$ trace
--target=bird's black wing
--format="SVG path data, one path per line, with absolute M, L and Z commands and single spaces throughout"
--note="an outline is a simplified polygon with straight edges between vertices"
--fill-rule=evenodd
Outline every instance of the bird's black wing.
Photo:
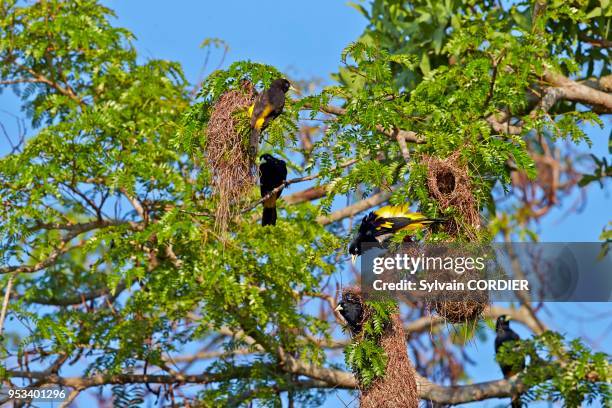
M 286 179 L 287 173 L 286 163 L 282 160 L 271 157 L 270 159 L 265 161 L 260 164 L 260 188 L 261 196 L 264 197 L 268 195 L 277 188 L 281 186 Z M 263 205 L 262 225 L 275 225 L 277 216 L 276 211 L 276 200 L 281 195 L 282 189 L 281 189 L 264 200 Z
M 279 116 L 283 111 L 285 103 L 285 94 L 283 90 L 275 87 L 270 89 L 268 94 L 269 102 L 272 107 L 272 111 L 270 113 L 270 120 L 275 118 Z
M 287 174 L 287 170 L 286 163 L 282 160 L 274 159 L 272 160 L 263 162 L 260 166 L 260 190 L 262 197 L 281 185 L 286 180 Z M 280 191 L 276 196 L 276 197 L 280 196 Z
M 372 224 L 375 229 L 375 235 L 377 236 L 395 232 L 408 225 L 422 221 L 423 220 L 412 220 L 408 218 L 404 217 L 391 217 L 387 218 L 381 217 L 377 217 Z
M 283 111 L 285 103 L 285 93 L 280 89 L 276 87 L 268 89 L 259 95 L 254 105 L 251 120 L 251 128 L 260 130 L 264 130 L 268 126 L 269 122 L 280 115 Z

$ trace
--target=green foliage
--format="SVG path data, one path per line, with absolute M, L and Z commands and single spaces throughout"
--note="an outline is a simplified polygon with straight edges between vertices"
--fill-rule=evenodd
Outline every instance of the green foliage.
M 607 255 L 609 251 L 612 244 L 612 222 L 611 220 L 603 230 L 599 238 L 602 242 L 603 240 L 602 249 L 600 255 L 602 258 Z
M 542 50 L 538 48 L 539 40 L 533 36 L 515 37 L 511 34 L 500 37 L 495 26 L 483 34 L 480 25 L 474 22 L 458 33 L 448 48 L 462 60 L 462 65 L 444 66 L 432 71 L 412 90 L 400 89 L 395 84 L 393 67 L 400 61 L 405 70 L 414 69 L 414 59 L 412 55 L 390 54 L 379 46 L 358 42 L 347 47 L 343 54 L 343 62 L 351 61 L 349 76 L 362 78 L 359 89 L 333 87 L 325 90 L 321 96 L 309 98 L 308 103 L 315 106 L 334 98 L 344 100 L 346 112 L 332 124 L 317 146 L 325 149 L 314 156 L 320 161 L 321 175 L 330 180 L 330 194 L 323 204 L 324 208 L 332 202 L 334 195 L 363 189 L 366 194 L 375 189 L 404 182 L 406 186 L 396 191 L 391 201 L 398 203 L 418 201 L 421 209 L 431 215 L 440 213 L 437 203 L 431 199 L 425 183 L 426 169 L 419 165 L 420 158 L 426 155 L 445 157 L 458 150 L 470 173 L 477 202 L 483 207 L 489 203 L 492 188 L 498 183 L 507 188 L 510 182 L 507 162 L 511 161 L 531 177 L 535 177 L 535 168 L 524 141 L 520 135 L 494 135 L 486 119 L 503 105 L 511 110 L 525 109 L 524 93 L 533 77 L 533 66 L 537 63 Z M 411 129 L 426 139 L 428 143 L 414 147 L 411 164 L 406 164 L 395 143 L 389 143 L 389 137 L 380 131 L 395 129 Z M 348 155 L 353 155 L 364 160 L 353 166 L 347 175 L 340 175 L 332 165 Z M 495 64 L 497 71 L 494 94 L 489 76 Z M 533 64 L 524 63 L 527 55 L 533 55 Z M 376 161 L 364 161 L 381 155 L 387 159 Z M 483 50 L 481 45 L 487 43 L 489 48 Z
M 522 360 L 528 358 L 527 368 L 520 375 L 521 380 L 530 386 L 529 391 L 524 394 L 523 398 L 529 401 L 539 400 L 552 401 L 562 401 L 564 406 L 573 407 L 578 407 L 585 403 L 590 405 L 597 401 L 603 406 L 608 406 L 612 402 L 610 398 L 610 383 L 612 376 L 609 357 L 604 353 L 591 351 L 578 338 L 568 342 L 559 333 L 548 332 L 528 340 L 523 340 L 513 344 L 503 345 L 497 359 L 504 364 L 518 364 Z
M 356 375 L 360 383 L 364 388 L 368 388 L 376 379 L 384 377 L 388 358 L 384 349 L 380 346 L 379 342 L 391 322 L 391 314 L 397 311 L 397 305 L 391 301 L 368 301 L 364 304 L 368 311 L 366 314 L 367 318 L 363 325 L 362 330 L 345 349 L 345 362 L 352 370 Z
M 584 187 L 591 183 L 597 181 L 601 188 L 605 187 L 604 186 L 604 182 L 608 178 L 612 177 L 612 167 L 608 163 L 605 157 L 600 159 L 594 155 L 590 155 L 595 165 L 595 169 L 593 174 L 585 174 L 582 178 L 578 183 L 579 187 Z
M 610 72 L 605 48 L 588 46 L 589 41 L 608 39 L 609 1 L 550 1 L 542 15 L 534 19 L 527 1 L 499 7 L 496 1 L 429 1 L 373 0 L 371 10 L 356 6 L 371 22 L 363 36 L 344 50 L 337 83 L 309 96 L 291 94 L 283 114 L 266 130 L 261 148 L 287 158 L 290 168 L 317 175 L 315 185 L 326 185 L 326 195 L 318 204 L 286 204 L 279 200 L 279 221 L 275 228 L 261 228 L 255 218 L 261 207 L 239 214 L 226 237 L 215 234 L 211 176 L 203 161 L 206 129 L 213 105 L 225 91 L 242 89 L 248 80 L 260 91 L 283 74 L 272 66 L 242 61 L 209 75 L 193 102 L 180 65 L 171 61 L 138 58 L 130 31 L 112 25 L 113 12 L 94 0 L 52 0 L 36 2 L 5 0 L 0 5 L 0 89 L 16 92 L 35 132 L 21 150 L 0 159 L 0 269 L 4 288 L 12 271 L 17 270 L 8 316 L 28 330 L 23 336 L 7 333 L 17 346 L 2 342 L 0 354 L 21 360 L 35 351 L 45 365 L 47 356 L 66 355 L 68 360 L 85 355 L 83 375 L 127 373 L 144 364 L 165 369 L 168 358 L 195 344 L 212 344 L 226 351 L 205 368 L 220 380 L 199 390 L 198 398 L 207 406 L 250 405 L 278 406 L 285 391 L 297 405 L 320 405 L 322 393 L 301 387 L 299 379 L 280 370 L 279 348 L 302 362 L 329 366 L 324 342 L 331 339 L 331 320 L 320 317 L 310 302 L 321 297 L 344 252 L 347 234 L 338 223 L 327 229 L 316 221 L 321 212 L 330 211 L 340 194 L 360 197 L 393 189 L 392 204 L 412 203 L 429 216 L 441 215 L 461 221 L 457 208 L 441 209 L 426 188 L 425 156 L 445 158 L 455 151 L 470 176 L 478 209 L 492 216 L 498 211 L 495 190 L 510 191 L 510 165 L 535 178 L 532 143 L 539 140 L 588 141 L 580 125 L 600 119 L 574 102 L 558 101 L 548 110 L 534 109 L 533 93 L 539 90 L 543 70 L 601 76 Z M 562 398 L 569 406 L 599 398 L 608 404 L 609 363 L 605 355 L 592 353 L 579 343 L 566 344 L 550 334 L 521 344 L 523 354 L 558 363 L 530 365 L 523 377 L 533 385 L 528 398 Z M 359 336 L 346 349 L 346 361 L 366 387 L 384 374 L 387 358 L 378 344 L 396 305 L 370 302 L 371 315 Z M 324 123 L 303 168 L 299 165 L 298 114 Z M 512 214 L 503 214 L 491 224 L 494 233 L 509 227 L 534 240 L 538 237 Z M 116 405 L 133 406 L 142 398 L 142 388 L 126 385 L 113 388 Z M 489 119 L 510 114 L 522 128 L 518 135 L 492 129 Z M 408 140 L 409 161 L 394 138 L 396 128 L 415 132 L 419 143 Z M 607 162 L 599 160 L 595 174 L 584 178 L 583 184 L 609 175 Z M 209 39 L 202 46 L 228 48 L 220 39 Z M 473 338 L 474 329 L 463 327 L 461 338 Z M 612 240 L 609 229 L 602 233 L 602 240 Z M 599 381 L 584 381 L 594 371 Z M 439 232 L 431 240 L 449 239 Z M 332 119 L 322 114 L 336 108 Z
M 275 229 L 265 229 L 245 218 L 224 241 L 215 235 L 213 225 L 208 172 L 202 168 L 197 152 L 203 141 L 200 136 L 214 102 L 221 93 L 247 79 L 263 87 L 280 74 L 272 67 L 242 62 L 207 78 L 197 104 L 189 106 L 187 86 L 179 65 L 159 59 L 138 63 L 128 30 L 113 28 L 107 20 L 113 14 L 95 1 L 73 2 L 53 1 L 21 6 L 15 1 L 2 4 L 0 39 L 0 81 L 12 81 L 32 117 L 33 126 L 42 126 L 19 153 L 0 159 L 0 198 L 9 205 L 0 209 L 0 255 L 4 262 L 32 265 L 49 257 L 57 257 L 48 267 L 33 269 L 37 274 L 19 274 L 15 283 L 21 300 L 11 304 L 10 315 L 33 329 L 20 340 L 23 350 L 34 344 L 52 353 L 76 354 L 85 347 L 91 352 L 86 372 L 122 373 L 143 359 L 151 365 L 163 365 L 162 356 L 208 337 L 218 327 L 247 331 L 300 357 L 316 363 L 324 358 L 320 348 L 297 333 L 297 328 L 315 336 L 328 337 L 328 324 L 301 310 L 300 301 L 307 292 L 317 292 L 321 280 L 336 268 L 331 256 L 340 240 L 313 221 L 318 209 L 309 205 L 289 207 Z M 282 147 L 279 138 L 288 131 L 294 132 L 294 115 L 289 102 L 286 115 L 269 128 L 270 141 Z M 82 303 L 82 297 L 98 293 L 86 308 L 71 307 Z M 33 72 L 42 80 L 24 84 L 20 80 Z M 264 383 L 284 379 L 274 372 L 261 379 Z M 40 303 L 55 306 L 51 312 L 36 313 Z M 203 317 L 195 323 L 188 317 L 196 312 Z M 130 405 L 133 399 L 117 397 L 117 401 Z

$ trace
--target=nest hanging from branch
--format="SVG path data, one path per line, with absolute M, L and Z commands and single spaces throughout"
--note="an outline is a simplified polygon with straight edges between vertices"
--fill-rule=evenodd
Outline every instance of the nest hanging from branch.
M 476 322 L 480 319 L 485 309 L 490 303 L 489 293 L 485 290 L 469 290 L 467 284 L 469 280 L 479 280 L 483 278 L 482 272 L 475 269 L 470 269 L 459 275 L 453 271 L 441 270 L 430 272 L 428 274 L 428 280 L 442 282 L 454 282 L 465 285 L 466 290 L 458 290 L 451 293 L 446 291 L 442 291 L 435 293 L 425 302 L 428 309 L 435 311 L 441 317 L 447 321 L 454 324 Z
M 360 408 L 394 408 L 398 407 L 417 408 L 419 404 L 419 397 L 415 377 L 415 371 L 408 357 L 405 334 L 401 320 L 398 313 L 394 313 L 391 317 L 391 321 L 380 341 L 380 345 L 384 350 L 388 359 L 384 377 L 376 380 L 371 386 L 360 393 Z
M 453 206 L 461 216 L 462 226 L 455 220 L 449 220 L 445 225 L 446 232 L 454 236 L 462 232 L 470 239 L 477 239 L 477 232 L 480 228 L 481 222 L 477 203 L 472 191 L 472 184 L 466 166 L 459 163 L 459 153 L 455 153 L 444 159 L 432 156 L 424 156 L 422 162 L 427 168 L 427 184 L 430 196 L 435 199 L 443 210 Z
M 384 377 L 376 379 L 367 389 L 360 386 L 360 408 L 394 408 L 399 407 L 418 408 L 419 397 L 415 377 L 415 371 L 408 357 L 405 334 L 399 313 L 395 312 L 391 315 L 378 344 L 384 351 L 387 358 Z M 373 311 L 365 302 L 360 288 L 355 286 L 344 289 L 343 298 L 348 294 L 359 301 L 363 310 L 362 319 L 359 323 L 360 327 L 373 316 Z M 363 339 L 364 332 L 355 335 L 358 340 Z
M 249 155 L 248 148 L 248 140 L 250 136 L 249 118 L 246 112 L 254 99 L 254 88 L 250 82 L 245 82 L 241 91 L 234 90 L 224 93 L 215 104 L 208 123 L 206 149 L 206 162 L 212 173 L 212 187 L 218 199 L 218 203 L 215 213 L 215 225 L 218 230 L 226 230 L 229 221 L 234 215 L 231 204 L 241 197 L 248 194 L 256 182 L 256 173 L 254 169 L 254 158 Z
M 473 187 L 466 166 L 459 162 L 459 153 L 457 152 L 444 159 L 431 156 L 425 156 L 422 162 L 427 168 L 427 184 L 430 196 L 438 202 L 441 209 L 454 208 L 460 216 L 458 220 L 454 218 L 443 224 L 446 231 L 452 236 L 456 236 L 462 233 L 473 241 L 477 241 L 481 223 L 478 204 L 472 192 Z M 451 323 L 462 323 L 479 320 L 486 306 L 490 303 L 488 293 L 481 291 L 466 291 L 454 293 L 454 297 L 442 294 L 426 301 L 426 306 Z M 428 275 L 428 279 L 446 282 L 456 281 L 466 285 L 469 280 L 482 278 L 480 271 L 472 269 L 460 275 L 451 272 L 453 276 L 447 276 L 448 271 L 434 271 Z M 456 249 L 448 248 L 452 254 Z M 461 255 L 459 251 L 455 256 Z
M 484 310 L 489 302 L 480 302 L 475 300 L 459 301 L 452 301 L 444 300 L 442 301 L 434 301 L 430 307 L 435 310 L 438 315 L 447 321 L 454 324 L 473 322 L 477 322 L 482 316 Z

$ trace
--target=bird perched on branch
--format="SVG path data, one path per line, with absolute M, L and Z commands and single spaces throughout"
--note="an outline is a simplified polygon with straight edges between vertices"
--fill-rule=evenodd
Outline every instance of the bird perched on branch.
M 495 352 L 497 355 L 502 345 L 511 342 L 516 342 L 520 341 L 519 335 L 510 328 L 510 324 L 509 322 L 510 318 L 505 315 L 502 315 L 497 318 L 496 325 Z M 525 367 L 525 363 L 524 358 L 521 358 L 511 364 L 505 364 L 499 363 L 502 372 L 505 378 L 509 378 L 523 370 Z M 520 408 L 521 406 L 520 396 L 512 396 L 512 408 Z
M 260 171 L 260 190 L 262 198 L 264 198 L 263 207 L 262 226 L 271 225 L 275 225 L 277 219 L 276 202 L 282 192 L 282 187 L 286 181 L 287 171 L 286 162 L 276 158 L 269 154 L 263 154 L 260 159 L 262 160 L 259 167 Z
M 335 310 L 335 311 L 339 312 L 346 321 L 352 333 L 357 334 L 361 332 L 364 313 L 362 301 L 360 296 L 350 291 L 343 293 L 341 300 Z
M 285 103 L 285 94 L 290 89 L 291 85 L 289 81 L 283 78 L 275 79 L 271 84 L 270 87 L 257 96 L 255 102 L 250 107 L 248 112 L 250 119 L 251 134 L 250 143 L 250 148 L 252 156 L 256 154 L 261 132 L 268 126 L 269 122 L 279 116 L 283 111 Z
M 407 231 L 414 233 L 422 230 L 427 226 L 439 222 L 443 222 L 444 219 L 427 218 L 425 215 L 417 212 L 410 212 L 408 205 L 403 205 L 399 206 L 385 206 L 366 215 L 362 220 L 357 234 L 349 246 L 349 252 L 354 263 L 358 255 L 362 254 L 361 243 L 381 243 L 388 239 L 394 234 L 400 231 Z

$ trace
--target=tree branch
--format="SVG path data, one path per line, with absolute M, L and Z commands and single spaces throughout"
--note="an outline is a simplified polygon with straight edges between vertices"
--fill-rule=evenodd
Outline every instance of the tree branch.
M 544 79 L 559 90 L 557 92 L 558 98 L 594 106 L 602 113 L 612 113 L 612 94 L 607 93 L 572 80 L 559 73 L 546 70 L 544 74 Z
M 376 125 L 376 130 L 394 139 L 400 137 L 407 142 L 418 144 L 423 144 L 427 142 L 424 139 L 418 136 L 416 132 L 399 129 L 386 129 L 381 125 Z M 346 109 L 330 105 L 327 105 L 319 107 L 319 111 L 337 116 L 340 116 L 346 114 Z M 312 106 L 306 104 L 304 108 L 312 110 Z
M 380 204 L 390 199 L 392 193 L 385 191 L 386 192 L 381 192 L 357 203 L 346 207 L 340 210 L 333 212 L 326 216 L 321 216 L 317 217 L 317 222 L 323 225 L 327 225 L 345 218 L 353 216 L 367 209 Z
M 0 311 L 0 339 L 3 339 L 4 324 L 11 294 L 13 283 L 16 273 L 12 273 L 9 277 L 6 288 L 1 310 Z
M 319 186 L 311 187 L 305 190 L 299 192 L 293 193 L 285 197 L 284 196 L 284 201 L 289 204 L 296 204 L 309 201 L 315 200 L 326 196 L 328 187 L 327 185 L 321 185 Z
M 59 257 L 76 248 L 82 246 L 82 244 L 67 246 L 68 243 L 79 235 L 103 227 L 122 224 L 123 222 L 110 221 L 104 220 L 98 220 L 90 222 L 73 224 L 61 224 L 53 223 L 49 224 L 41 223 L 36 223 L 29 231 L 37 231 L 43 229 L 59 229 L 69 231 L 62 239 L 58 247 L 54 249 L 48 257 L 39 261 L 32 265 L 25 265 L 9 266 L 0 268 L 0 274 L 4 274 L 13 272 L 18 273 L 32 273 L 43 269 L 55 263 Z M 129 223 L 133 228 L 142 228 L 138 223 Z

